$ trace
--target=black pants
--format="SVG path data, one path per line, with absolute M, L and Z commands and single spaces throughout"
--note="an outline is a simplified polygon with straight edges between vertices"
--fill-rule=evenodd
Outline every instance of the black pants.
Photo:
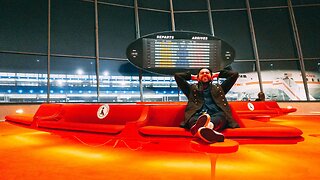
M 223 112 L 219 112 L 217 113 L 212 113 L 214 114 L 207 113 L 209 114 L 211 118 L 211 122 L 214 124 L 214 128 L 213 129 L 217 131 L 221 131 L 225 129 L 227 126 L 227 121 L 225 116 Z M 191 128 L 196 122 L 200 115 L 202 115 L 202 113 L 196 113 L 189 119 L 188 123 L 188 127 L 190 127 Z

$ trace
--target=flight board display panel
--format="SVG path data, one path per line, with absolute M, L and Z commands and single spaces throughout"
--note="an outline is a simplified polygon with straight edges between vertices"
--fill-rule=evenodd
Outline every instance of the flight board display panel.
M 173 75 L 177 72 L 189 71 L 196 74 L 199 68 L 207 67 L 215 71 L 220 70 L 228 66 L 233 62 L 235 55 L 234 49 L 227 43 L 221 39 L 207 34 L 185 31 L 167 31 L 165 32 L 159 32 L 147 35 L 140 38 L 129 44 L 126 51 L 126 54 L 130 63 L 141 69 L 154 73 L 165 75 Z
M 154 39 L 146 38 L 143 39 L 144 59 L 143 68 L 169 68 L 188 69 L 192 69 L 204 67 L 214 67 L 218 66 L 217 61 L 218 63 L 220 48 L 220 40 L 209 40 L 205 41 L 185 39 Z

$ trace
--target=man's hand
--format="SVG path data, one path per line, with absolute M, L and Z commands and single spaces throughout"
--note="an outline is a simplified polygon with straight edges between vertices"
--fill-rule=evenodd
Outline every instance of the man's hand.
M 219 72 L 215 72 L 217 73 L 212 73 L 212 80 L 215 80 L 213 79 L 218 78 L 219 74 Z
M 197 75 L 191 75 L 191 80 L 197 81 L 198 80 Z

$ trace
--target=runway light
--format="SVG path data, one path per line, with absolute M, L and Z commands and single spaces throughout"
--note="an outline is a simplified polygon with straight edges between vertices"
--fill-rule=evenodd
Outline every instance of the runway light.
M 17 109 L 16 112 L 18 114 L 22 114 L 24 112 L 23 109 Z

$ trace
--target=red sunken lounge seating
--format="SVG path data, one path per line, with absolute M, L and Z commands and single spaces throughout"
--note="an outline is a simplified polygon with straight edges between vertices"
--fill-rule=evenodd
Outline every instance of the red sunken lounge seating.
M 192 137 L 190 132 L 178 126 L 184 118 L 184 110 L 187 104 L 177 103 L 160 104 L 144 103 L 138 103 L 136 104 L 108 104 L 109 112 L 105 118 L 100 119 L 97 114 L 99 109 L 103 104 L 42 104 L 32 119 L 32 115 L 10 115 L 6 116 L 6 120 L 10 122 L 26 125 L 32 128 L 37 128 L 80 131 L 100 133 L 105 133 L 115 135 L 125 130 L 124 136 L 131 136 L 139 134 L 143 137 Z M 234 119 L 239 123 L 241 128 L 231 129 L 226 129 L 223 132 L 227 138 L 284 138 L 299 137 L 302 135 L 302 131 L 294 127 L 285 126 L 273 124 L 269 122 L 262 122 L 238 117 L 235 106 L 236 102 L 231 104 Z
M 122 131 L 127 123 L 132 122 L 138 122 L 140 117 L 145 113 L 146 109 L 144 105 L 128 104 L 110 104 L 109 107 L 110 108 L 108 114 L 105 118 L 100 119 L 97 115 L 97 110 L 104 104 L 42 104 L 36 113 L 33 118 L 32 126 L 36 128 L 45 128 L 54 129 L 71 130 L 92 132 L 103 133 L 118 134 Z M 12 122 L 21 123 L 23 115 L 9 115 L 5 117 L 7 121 Z M 26 122 L 22 124 L 28 125 Z
M 185 105 L 151 105 L 149 110 L 150 114 L 147 119 L 146 125 L 139 128 L 140 133 L 145 136 L 180 136 L 191 137 L 192 135 L 188 131 L 183 128 L 179 127 L 180 122 L 184 119 L 184 111 Z M 234 119 L 240 124 L 240 128 L 231 129 L 227 129 L 222 132 L 227 138 L 259 138 L 263 137 L 268 138 L 275 138 L 298 137 L 302 135 L 302 131 L 294 127 L 284 126 L 265 122 L 261 122 L 253 120 L 247 119 L 242 118 L 240 119 L 234 109 L 232 107 L 232 112 Z
M 246 118 L 258 120 L 269 121 L 270 118 L 279 116 L 286 115 L 289 113 L 294 112 L 298 109 L 294 108 L 280 108 L 276 101 L 242 101 L 244 102 L 241 101 L 237 102 L 232 102 L 228 103 L 234 108 L 238 115 L 242 118 Z

